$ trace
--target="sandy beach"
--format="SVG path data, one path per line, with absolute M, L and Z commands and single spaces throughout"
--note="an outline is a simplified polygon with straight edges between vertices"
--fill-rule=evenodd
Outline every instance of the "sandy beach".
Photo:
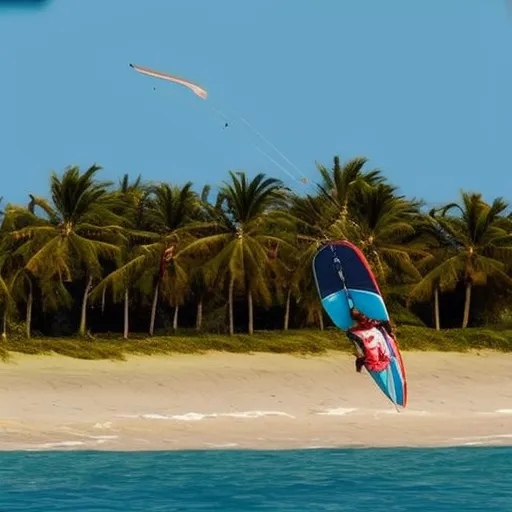
M 0 450 L 79 449 L 129 450 L 233 448 L 272 449 L 365 446 L 435 446 L 512 444 L 512 355 L 494 353 L 466 354 L 405 352 L 404 357 L 409 385 L 409 406 L 399 413 L 377 388 L 367 373 L 355 374 L 351 355 L 336 353 L 312 357 L 265 354 L 245 355 L 220 353 L 158 357 L 131 357 L 125 362 L 77 360 L 59 356 L 34 356 L 14 355 L 11 361 L 0 364 Z

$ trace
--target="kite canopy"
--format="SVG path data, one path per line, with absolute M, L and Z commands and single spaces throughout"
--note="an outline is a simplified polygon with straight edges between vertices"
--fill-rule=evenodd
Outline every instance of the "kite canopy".
M 170 81 L 178 84 L 183 85 L 188 88 L 198 96 L 202 99 L 206 100 L 208 94 L 206 90 L 194 83 L 179 77 L 172 75 L 160 72 L 143 67 L 130 64 L 129 63 L 130 67 L 143 74 L 157 78 Z

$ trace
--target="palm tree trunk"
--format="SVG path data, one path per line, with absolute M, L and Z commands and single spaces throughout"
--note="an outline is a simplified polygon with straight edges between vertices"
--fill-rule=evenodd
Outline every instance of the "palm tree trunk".
M 322 331 L 324 330 L 324 326 L 323 311 L 321 310 L 318 311 L 318 315 L 320 330 Z
M 345 199 L 340 213 L 341 221 L 341 225 L 344 232 L 346 228 L 346 222 L 348 214 L 348 199 Z
M 196 331 L 201 331 L 202 327 L 203 306 L 203 297 L 201 296 L 199 300 L 197 305 L 196 322 Z
M 233 303 L 234 281 L 233 277 L 232 279 L 231 277 L 229 285 L 228 297 L 229 319 L 229 334 L 232 335 L 234 334 L 234 324 Z
M 173 330 L 175 333 L 178 329 L 178 319 L 179 309 L 179 305 L 176 305 L 175 307 L 173 321 Z
M 434 290 L 434 307 L 435 323 L 435 327 L 438 332 L 440 329 L 440 321 L 439 300 L 439 288 L 437 285 Z
M 283 328 L 286 332 L 287 331 L 289 326 L 290 306 L 291 298 L 291 290 L 288 290 L 286 299 L 285 308 L 284 324 Z
M 471 301 L 471 295 L 472 287 L 471 282 L 467 282 L 466 287 L 465 299 L 464 312 L 463 319 L 462 328 L 466 328 L 469 322 L 469 318 Z
M 123 337 L 124 339 L 128 339 L 129 333 L 129 292 L 128 288 L 125 289 L 124 300 L 124 318 Z
M 106 294 L 106 288 L 105 286 L 102 292 L 101 313 L 102 315 L 103 316 L 105 308 Z
M 26 315 L 26 335 L 27 339 L 31 339 L 31 325 L 32 315 L 33 297 L 33 293 L 32 284 L 30 280 L 29 283 L 29 292 L 27 300 Z
M 3 314 L 3 319 L 2 334 L 2 338 L 4 342 L 7 338 L 7 318 L 8 314 L 7 312 L 7 308 L 5 308 Z
M 249 288 L 248 293 L 248 331 L 250 335 L 252 335 L 254 331 L 254 327 L 253 308 L 253 299 L 252 292 Z
M 79 330 L 79 334 L 83 337 L 86 333 L 87 325 L 87 306 L 89 293 L 92 286 L 92 276 L 89 276 L 87 282 L 84 292 L 83 296 L 81 312 L 81 317 Z
M 153 336 L 154 332 L 156 316 L 157 305 L 158 301 L 159 287 L 159 283 L 158 281 L 155 287 L 154 296 L 152 304 L 150 323 L 149 334 L 151 336 Z

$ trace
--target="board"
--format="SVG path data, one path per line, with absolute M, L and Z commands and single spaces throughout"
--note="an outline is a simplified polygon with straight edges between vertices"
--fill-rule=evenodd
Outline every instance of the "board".
M 327 244 L 318 251 L 313 260 L 313 271 L 316 285 L 322 306 L 335 326 L 345 331 L 352 327 L 355 323 L 350 314 L 350 299 L 356 308 L 369 318 L 382 321 L 389 321 L 389 314 L 376 279 L 364 255 L 358 248 L 348 241 L 335 241 Z M 391 355 L 391 363 L 385 371 L 377 372 L 366 369 L 382 392 L 396 405 L 405 407 L 407 403 L 407 382 L 403 360 L 395 340 L 382 329 L 388 347 Z M 334 262 L 336 257 L 340 260 L 344 283 Z

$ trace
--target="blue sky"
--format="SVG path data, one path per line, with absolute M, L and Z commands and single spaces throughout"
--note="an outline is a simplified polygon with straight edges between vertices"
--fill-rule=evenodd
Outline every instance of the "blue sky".
M 40 10 L 0 10 L 0 56 L 3 70 L 0 85 L 1 195 L 11 202 L 26 202 L 28 193 L 47 194 L 50 171 L 62 172 L 67 165 L 101 165 L 103 178 L 116 181 L 126 172 L 152 180 L 220 184 L 231 170 L 243 169 L 252 175 L 261 171 L 277 176 L 297 190 L 310 190 L 290 178 L 256 149 L 256 144 L 293 173 L 299 174 L 240 121 L 243 116 L 311 179 L 316 179 L 315 160 L 330 166 L 335 153 L 344 160 L 361 155 L 369 157 L 369 168 L 379 167 L 405 194 L 438 203 L 457 199 L 460 188 L 482 191 L 488 200 L 503 194 L 512 200 L 512 18 L 503 0 L 54 0 Z M 137 74 L 127 64 L 137 64 L 189 78 L 207 89 L 210 97 L 205 102 L 183 87 Z M 227 130 L 214 108 L 226 113 L 231 123 Z

